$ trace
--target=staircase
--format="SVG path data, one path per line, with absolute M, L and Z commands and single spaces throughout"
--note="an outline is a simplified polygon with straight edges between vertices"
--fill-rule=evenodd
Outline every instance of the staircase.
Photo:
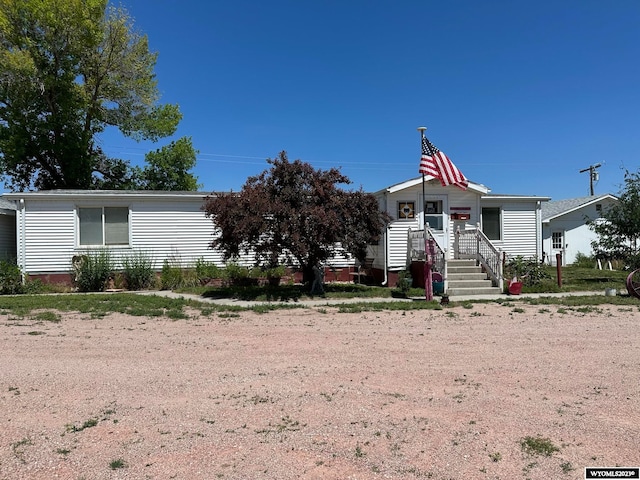
M 496 294 L 502 294 L 501 288 L 492 285 L 492 281 L 488 278 L 487 274 L 482 272 L 482 268 L 476 265 L 476 261 L 472 259 L 456 260 L 447 260 L 448 289 L 447 294 L 451 297 L 469 295 Z

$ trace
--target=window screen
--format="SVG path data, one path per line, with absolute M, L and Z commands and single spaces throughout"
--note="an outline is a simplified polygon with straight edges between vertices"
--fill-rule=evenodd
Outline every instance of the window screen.
M 79 235 L 79 244 L 84 246 L 93 245 L 129 245 L 129 212 L 128 207 L 84 207 L 78 209 Z
M 501 240 L 500 207 L 488 207 L 486 208 L 482 208 L 482 230 L 489 240 Z
M 129 242 L 128 208 L 124 207 L 104 207 L 105 229 L 105 245 L 127 245 Z
M 102 208 L 80 208 L 78 212 L 79 218 L 79 239 L 80 245 L 103 245 L 102 214 Z

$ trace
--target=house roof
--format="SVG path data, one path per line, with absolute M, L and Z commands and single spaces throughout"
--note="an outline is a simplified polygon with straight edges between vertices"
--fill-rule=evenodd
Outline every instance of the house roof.
M 605 195 L 593 196 L 588 196 L 562 200 L 547 202 L 542 205 L 541 214 L 542 212 L 542 222 L 545 223 L 560 216 L 567 214 L 601 201 L 609 199 L 612 200 L 617 200 L 616 196 L 609 194 L 603 194 Z
M 523 201 L 536 201 L 545 202 L 541 205 L 543 205 L 551 199 L 551 197 L 538 196 L 534 195 L 523 195 L 503 194 L 499 194 L 489 193 L 482 196 L 482 199 L 496 199 L 500 200 Z
M 32 192 L 20 192 L 4 193 L 2 196 L 7 199 L 16 200 L 23 198 L 62 198 L 82 196 L 85 197 L 112 197 L 125 198 L 129 197 L 142 198 L 154 198 L 171 197 L 188 199 L 195 198 L 203 199 L 212 193 L 210 192 L 184 191 L 157 191 L 135 190 L 73 190 L 47 190 Z
M 0 197 L 0 214 L 9 215 L 15 215 L 16 211 L 16 206 L 14 202 Z
M 423 177 L 421 176 L 390 186 L 385 188 L 374 193 L 377 194 L 390 193 L 394 193 L 414 186 L 419 185 L 423 182 Z M 489 188 L 481 184 L 476 183 L 469 181 L 468 190 L 470 190 L 481 194 L 485 194 L 489 192 Z M 427 182 L 432 181 L 437 179 L 429 175 L 425 175 L 424 180 Z

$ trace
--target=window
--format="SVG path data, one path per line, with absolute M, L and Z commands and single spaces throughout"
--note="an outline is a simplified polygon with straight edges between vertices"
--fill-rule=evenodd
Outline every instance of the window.
M 398 203 L 398 214 L 397 219 L 415 219 L 415 202 L 402 201 Z
M 563 247 L 563 233 L 561 232 L 552 232 L 552 248 L 555 250 L 561 250 Z
M 129 245 L 129 211 L 128 207 L 83 207 L 78 209 L 79 239 L 79 244 L 83 246 L 94 245 Z
M 602 204 L 596 204 L 595 206 L 597 215 L 600 217 L 602 216 Z
M 428 223 L 430 228 L 436 230 L 444 230 L 443 211 L 443 204 L 442 200 L 426 200 L 425 203 L 425 217 L 424 219 L 425 223 Z
M 501 240 L 501 232 L 500 209 L 499 207 L 487 207 L 482 209 L 482 230 L 489 240 Z

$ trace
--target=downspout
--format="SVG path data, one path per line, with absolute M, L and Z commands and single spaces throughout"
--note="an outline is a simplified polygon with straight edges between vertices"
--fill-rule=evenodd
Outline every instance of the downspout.
M 19 224 L 16 229 L 17 241 L 17 245 L 18 265 L 20 269 L 23 283 L 25 282 L 26 278 L 26 237 L 25 239 L 26 229 L 25 221 L 26 213 L 26 207 L 24 197 L 19 200 L 18 218 Z
M 385 224 L 384 243 L 384 278 L 381 286 L 387 286 L 388 282 L 388 243 L 389 231 L 391 228 L 390 224 Z
M 542 230 L 541 207 L 541 201 L 537 201 L 536 204 L 536 256 L 538 260 L 542 259 L 542 241 L 543 243 L 542 234 Z

